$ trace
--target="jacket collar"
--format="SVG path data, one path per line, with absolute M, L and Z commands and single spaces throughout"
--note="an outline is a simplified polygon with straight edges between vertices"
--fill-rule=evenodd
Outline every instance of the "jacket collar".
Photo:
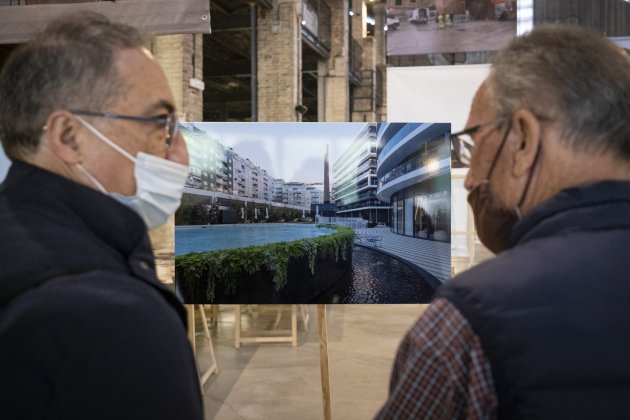
M 532 239 L 574 231 L 604 230 L 611 229 L 630 229 L 630 182 L 624 181 L 605 181 L 564 190 L 535 208 L 514 226 L 511 236 L 511 246 L 521 244 Z
M 44 217 L 55 221 L 67 226 L 83 225 L 98 238 L 119 252 L 126 258 L 142 243 L 146 235 L 146 228 L 143 221 L 135 212 L 108 196 L 56 174 L 21 161 L 14 161 L 0 190 L 19 201 L 22 205 L 30 205 Z
M 177 312 L 185 327 L 187 323 L 186 313 L 174 294 L 158 281 L 155 271 L 154 260 L 145 224 L 135 212 L 108 196 L 50 172 L 20 161 L 14 161 L 4 182 L 0 186 L 0 236 L 10 241 L 0 242 L 0 252 L 13 263 L 0 271 L 0 304 L 29 288 L 36 286 L 49 279 L 68 274 L 75 274 L 95 270 L 121 271 L 141 280 L 157 291 Z

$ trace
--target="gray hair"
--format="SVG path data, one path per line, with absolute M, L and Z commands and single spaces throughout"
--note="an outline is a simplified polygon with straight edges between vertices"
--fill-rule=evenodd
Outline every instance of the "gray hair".
M 489 80 L 489 103 L 495 104 L 497 117 L 509 117 L 519 108 L 528 109 L 537 115 L 557 123 L 561 130 L 561 140 L 575 150 L 603 153 L 615 153 L 623 159 L 630 159 L 630 56 L 621 48 L 592 30 L 572 25 L 538 27 L 528 34 L 513 40 L 507 48 L 500 52 L 494 62 Z
M 53 22 L 39 35 L 13 52 L 0 74 L 0 138 L 6 154 L 12 159 L 26 158 L 38 148 L 42 130 L 50 113 L 57 109 L 85 109 L 93 111 L 101 111 L 120 95 L 126 85 L 117 73 L 113 55 L 117 50 L 143 47 L 145 39 L 135 28 L 112 22 L 100 14 L 84 12 L 67 16 Z

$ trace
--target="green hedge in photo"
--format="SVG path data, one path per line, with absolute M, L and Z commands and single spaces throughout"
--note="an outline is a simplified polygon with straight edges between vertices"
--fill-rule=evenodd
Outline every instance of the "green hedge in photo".
M 332 225 L 318 225 L 318 227 L 334 229 L 334 232 L 328 235 L 288 242 L 282 242 L 250 247 L 212 251 L 201 253 L 191 253 L 181 256 L 177 256 L 175 260 L 177 272 L 182 276 L 177 280 L 185 283 L 207 280 L 208 286 L 206 297 L 210 302 L 214 302 L 215 288 L 220 283 L 228 293 L 236 294 L 237 284 L 240 273 L 254 274 L 266 268 L 272 275 L 272 280 L 276 291 L 280 291 L 287 283 L 289 260 L 297 258 L 306 257 L 311 274 L 315 272 L 315 262 L 318 255 L 324 255 L 333 259 L 337 262 L 341 259 L 345 261 L 347 252 L 352 250 L 354 239 L 354 231 L 350 228 Z

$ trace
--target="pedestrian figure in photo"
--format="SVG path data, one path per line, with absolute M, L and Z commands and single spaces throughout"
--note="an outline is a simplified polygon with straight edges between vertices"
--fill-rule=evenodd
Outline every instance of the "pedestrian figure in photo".
M 0 275 L 0 419 L 203 419 L 203 412 L 197 367 L 186 331 L 186 312 L 173 293 L 158 281 L 147 231 L 164 224 L 179 206 L 188 171 L 188 151 L 178 128 L 174 98 L 162 69 L 145 46 L 148 42 L 137 30 L 93 13 L 81 13 L 57 19 L 42 33 L 14 51 L 0 73 L 0 141 L 12 164 L 0 191 L 0 251 L 4 260 Z
M 424 213 L 423 218 L 425 218 L 425 219 L 424 223 L 427 235 L 427 239 L 432 240 L 433 240 L 434 228 L 431 218 L 427 213 Z
M 432 240 L 433 238 L 434 229 L 433 224 L 430 217 L 426 211 L 425 209 L 421 208 L 420 211 L 421 214 L 420 219 L 420 230 L 425 232 L 427 240 Z
M 469 168 L 465 182 L 479 240 L 497 255 L 452 278 L 437 291 L 433 302 L 407 333 L 398 349 L 391 376 L 389 397 L 376 418 L 386 419 L 626 419 L 630 410 L 630 337 L 627 332 L 630 307 L 630 57 L 626 51 L 590 29 L 568 26 L 541 26 L 516 39 L 497 55 L 490 74 L 475 94 L 465 129 L 451 135 L 455 158 Z

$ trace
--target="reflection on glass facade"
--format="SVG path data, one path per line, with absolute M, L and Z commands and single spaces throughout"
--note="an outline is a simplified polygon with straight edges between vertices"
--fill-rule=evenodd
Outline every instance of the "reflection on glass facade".
M 233 194 L 233 183 L 232 179 L 233 165 L 233 157 L 218 140 L 209 134 L 197 128 L 192 124 L 181 124 L 180 127 L 188 148 L 190 161 L 189 168 L 189 175 L 185 186 L 210 191 L 217 191 L 229 194 Z
M 446 242 L 450 241 L 450 174 L 439 176 L 393 194 L 391 198 L 393 209 L 392 232 L 420 238 L 437 240 Z
M 378 129 L 378 142 L 379 146 L 377 174 L 379 183 L 377 194 L 380 199 L 389 201 L 391 210 L 390 226 L 392 231 L 398 234 L 437 241 L 450 242 L 450 148 L 446 134 L 450 131 L 450 124 L 388 123 L 382 123 Z
M 378 199 L 376 194 L 378 183 L 376 172 L 377 164 L 377 123 L 368 123 L 339 158 L 333 163 L 333 193 L 336 206 L 336 213 L 338 217 L 358 217 L 376 222 L 385 223 L 389 220 L 389 204 Z

